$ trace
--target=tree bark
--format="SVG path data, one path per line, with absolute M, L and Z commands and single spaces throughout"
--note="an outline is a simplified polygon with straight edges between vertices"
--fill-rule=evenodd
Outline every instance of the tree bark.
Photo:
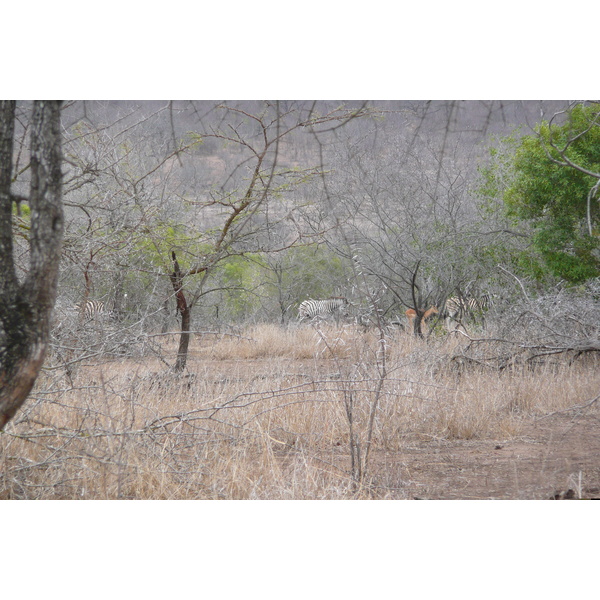
M 29 239 L 30 257 L 30 269 L 23 282 L 18 279 L 14 263 L 12 233 L 12 203 L 14 198 L 11 192 L 14 124 L 16 102 L 3 100 L 0 104 L 0 430 L 12 419 L 29 394 L 42 367 L 48 344 L 51 314 L 55 300 L 63 231 L 60 114 L 60 101 L 34 101 L 31 125 L 31 178 L 29 199 L 31 222 Z
M 177 305 L 177 312 L 181 314 L 182 321 L 180 339 L 176 362 L 173 369 L 178 372 L 183 371 L 186 365 L 190 336 L 191 312 L 190 306 L 187 303 L 183 290 L 183 278 L 180 267 L 176 258 L 175 252 L 172 252 L 172 258 L 174 269 L 170 277 L 175 294 Z
M 413 332 L 416 337 L 423 338 L 422 325 L 423 316 L 425 311 L 421 309 L 417 308 L 415 309 L 416 315 L 414 322 L 414 328 Z

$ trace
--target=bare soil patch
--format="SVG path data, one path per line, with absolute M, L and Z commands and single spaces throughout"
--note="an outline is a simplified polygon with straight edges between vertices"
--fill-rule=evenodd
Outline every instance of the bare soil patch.
M 511 440 L 447 440 L 407 443 L 401 453 L 377 453 L 374 458 L 375 484 L 379 481 L 389 488 L 396 487 L 390 497 L 427 499 L 600 499 L 600 411 L 597 403 L 582 410 L 571 410 L 532 420 L 524 426 L 523 434 Z

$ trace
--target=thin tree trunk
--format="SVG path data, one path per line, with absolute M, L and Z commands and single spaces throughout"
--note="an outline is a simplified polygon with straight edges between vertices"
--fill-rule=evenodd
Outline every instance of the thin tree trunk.
M 414 320 L 414 334 L 416 337 L 423 338 L 422 327 L 422 317 L 424 313 L 424 311 L 417 308 L 416 311 L 416 316 Z
M 191 311 L 183 292 L 183 279 L 178 261 L 177 261 L 175 252 L 172 252 L 172 258 L 174 269 L 170 277 L 173 288 L 175 292 L 177 307 L 177 312 L 181 314 L 182 320 L 180 339 L 176 362 L 173 369 L 178 372 L 183 371 L 186 366 L 190 337 Z
M 175 371 L 183 371 L 186 365 L 190 338 L 190 332 L 191 312 L 188 307 L 185 311 L 182 312 L 182 327 L 176 363 L 174 367 Z

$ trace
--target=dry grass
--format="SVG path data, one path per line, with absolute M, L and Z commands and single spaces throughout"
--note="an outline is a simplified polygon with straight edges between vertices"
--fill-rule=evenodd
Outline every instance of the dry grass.
M 385 378 L 382 347 L 375 332 L 364 332 L 351 327 L 302 327 L 285 330 L 272 324 L 248 328 L 239 335 L 205 336 L 194 339 L 186 373 L 174 374 L 164 366 L 175 362 L 176 340 L 164 338 L 160 356 L 80 364 L 68 377 L 61 368 L 49 368 L 40 379 L 33 397 L 0 437 L 1 498 L 172 499 L 320 499 L 357 497 L 356 475 L 349 463 L 349 414 L 356 446 L 362 457 L 370 439 L 372 446 L 371 461 L 380 453 L 397 453 L 413 441 L 456 440 L 505 440 L 518 436 L 526 419 L 581 404 L 597 393 L 600 374 L 595 360 L 571 364 L 557 357 L 533 370 L 522 367 L 498 371 L 476 365 L 466 368 L 452 359 L 462 351 L 461 340 L 451 336 L 421 340 L 396 332 L 385 339 Z M 378 497 L 395 497 L 392 488 L 371 493 Z

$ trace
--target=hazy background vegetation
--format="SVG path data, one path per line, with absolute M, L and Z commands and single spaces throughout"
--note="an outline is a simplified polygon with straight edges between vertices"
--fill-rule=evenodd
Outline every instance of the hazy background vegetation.
M 481 101 L 393 102 L 251 102 L 85 102 L 72 102 L 64 109 L 65 141 L 65 195 L 67 222 L 57 315 L 84 299 L 102 300 L 120 320 L 147 332 L 176 327 L 174 292 L 167 275 L 172 271 L 171 252 L 175 249 L 182 269 L 201 271 L 185 281 L 192 298 L 192 328 L 217 328 L 226 324 L 269 321 L 289 323 L 302 299 L 342 295 L 359 305 L 366 299 L 363 287 L 388 287 L 380 308 L 388 315 L 401 314 L 414 303 L 410 281 L 417 266 L 421 294 L 438 305 L 457 290 L 502 293 L 507 301 L 522 293 L 521 281 L 540 292 L 558 284 L 565 277 L 557 277 L 532 248 L 531 219 L 509 220 L 503 199 L 510 175 L 490 183 L 489 171 L 510 158 L 512 151 L 501 138 L 532 135 L 535 124 L 568 106 L 566 102 Z M 244 231 L 230 240 L 227 248 L 214 248 L 227 218 L 246 191 L 263 133 L 274 138 L 275 126 L 293 128 L 276 147 L 269 146 L 262 168 L 277 168 L 268 190 L 253 189 L 256 205 L 242 215 Z M 317 128 L 296 127 L 308 115 L 325 114 L 343 105 L 345 111 L 360 110 L 365 114 L 344 124 L 337 122 Z M 593 270 L 575 282 L 582 283 L 595 274 Z
M 600 179 L 599 109 L 595 102 L 460 101 L 72 101 L 63 108 L 65 235 L 50 354 L 33 400 L 2 437 L 7 443 L 1 493 L 8 498 L 269 498 L 408 497 L 402 485 L 378 471 L 377 452 L 401 451 L 402 440 L 477 439 L 517 435 L 528 417 L 589 401 L 596 380 L 600 303 L 597 183 Z M 27 183 L 29 103 L 18 106 L 15 191 L 25 196 Z M 349 301 L 343 315 L 299 323 L 298 306 L 307 298 L 344 297 Z M 342 447 L 344 455 L 327 459 L 333 469 L 306 473 L 278 471 L 279 452 L 318 462 L 324 449 Z M 28 270 L 29 208 L 25 200 L 14 207 L 15 252 L 22 275 Z M 476 302 L 453 322 L 445 302 L 452 296 Z M 246 486 L 228 470 L 244 466 Z M 538 400 L 526 390 L 557 389 Z M 553 493 L 510 490 L 511 497 Z M 102 309 L 86 313 L 84 304 L 102 302 Z M 420 318 L 429 307 L 436 307 L 427 323 Z M 407 309 L 416 311 L 414 324 L 404 316 Z M 255 465 L 265 451 L 270 459 Z

